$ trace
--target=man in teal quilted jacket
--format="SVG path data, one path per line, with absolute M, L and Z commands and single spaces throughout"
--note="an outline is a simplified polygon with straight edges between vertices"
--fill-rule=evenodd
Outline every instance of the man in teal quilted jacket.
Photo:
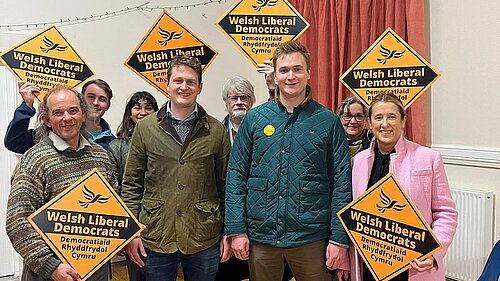
M 328 270 L 337 269 L 337 275 L 341 280 L 347 277 L 349 265 L 348 250 L 348 237 L 335 214 L 351 201 L 351 177 L 348 145 L 340 120 L 336 115 L 313 100 L 311 96 L 311 90 L 307 83 L 310 77 L 310 58 L 308 50 L 297 41 L 289 41 L 278 46 L 272 57 L 278 89 L 276 98 L 249 111 L 241 124 L 230 155 L 226 189 L 225 232 L 231 240 L 231 246 L 236 257 L 244 260 L 249 259 L 251 279 L 259 281 L 282 280 L 285 261 L 289 264 L 297 281 L 314 280 L 331 280 Z

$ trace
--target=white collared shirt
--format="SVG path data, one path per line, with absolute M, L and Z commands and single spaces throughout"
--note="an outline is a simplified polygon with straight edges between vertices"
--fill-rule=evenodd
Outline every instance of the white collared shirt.
M 60 137 L 56 134 L 54 132 L 50 131 L 48 136 L 52 141 L 56 150 L 60 151 L 64 151 L 69 148 L 71 148 L 72 147 L 68 144 Z M 87 139 L 85 139 L 80 133 L 79 147 L 75 150 L 78 151 L 82 149 L 86 146 L 91 146 Z
M 232 132 L 234 130 L 237 134 L 238 130 L 238 129 L 234 127 L 230 119 L 229 118 L 228 126 L 229 128 L 228 129 L 230 140 L 231 145 L 233 145 L 234 140 Z
M 180 121 L 185 121 L 183 122 L 189 121 L 195 118 L 198 113 L 198 107 L 196 103 L 193 112 L 184 119 L 182 120 L 175 117 L 171 109 L 171 103 L 169 100 L 166 111 L 169 117 L 175 120 Z

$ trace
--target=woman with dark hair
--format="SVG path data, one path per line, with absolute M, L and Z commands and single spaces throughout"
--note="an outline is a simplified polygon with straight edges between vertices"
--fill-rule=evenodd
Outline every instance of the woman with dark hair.
M 121 197 L 121 183 L 128 153 L 130 140 L 132 136 L 135 126 L 139 120 L 157 111 L 158 107 L 156 100 L 149 92 L 143 91 L 139 91 L 132 95 L 126 105 L 122 120 L 118 128 L 117 135 L 117 139 L 111 142 L 108 153 L 115 170 L 115 175 L 118 180 L 117 192 Z
M 117 138 L 110 143 L 108 153 L 110 159 L 113 165 L 113 172 L 118 182 L 118 185 L 116 191 L 121 197 L 121 185 L 129 148 L 130 140 L 132 136 L 135 126 L 139 120 L 157 111 L 158 107 L 157 102 L 153 96 L 148 92 L 144 91 L 133 93 L 126 105 L 122 120 L 118 128 Z M 129 280 L 134 281 L 142 280 L 139 267 L 127 257 L 127 264 Z
M 340 118 L 347 137 L 349 147 L 349 151 L 351 158 L 361 151 L 367 149 L 370 145 L 371 140 L 373 136 L 370 131 L 366 128 L 367 122 L 367 109 L 360 100 L 353 96 L 345 99 L 342 102 L 339 106 L 336 113 Z

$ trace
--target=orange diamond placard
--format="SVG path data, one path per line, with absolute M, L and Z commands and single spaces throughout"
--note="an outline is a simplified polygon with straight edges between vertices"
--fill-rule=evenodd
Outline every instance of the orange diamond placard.
M 226 14 L 221 17 L 216 24 L 221 30 L 242 52 L 255 66 L 260 63 L 271 58 L 273 52 L 279 44 L 288 41 L 298 38 L 310 25 L 287 0 L 240 0 L 233 5 Z
M 401 38 L 390 28 L 387 29 L 362 55 L 341 77 L 340 81 L 369 108 L 372 98 L 380 93 L 392 93 L 398 95 L 406 109 L 439 78 L 440 74 Z
M 82 280 L 86 280 L 96 271 L 115 255 L 144 229 L 103 176 L 96 168 L 91 171 L 28 217 L 28 220 L 63 263 L 68 264 L 78 272 Z
M 165 85 L 167 75 L 168 63 L 175 57 L 181 55 L 188 55 L 196 58 L 201 62 L 203 73 L 208 67 L 218 54 L 215 50 L 197 36 L 197 35 L 182 24 L 170 14 L 164 10 L 159 16 L 124 63 L 130 69 L 166 96 L 170 97 Z
M 58 85 L 64 85 L 72 88 L 76 88 L 95 75 L 93 71 L 68 41 L 57 28 L 56 26 L 52 25 L 5 51 L 0 56 L 0 60 L 18 80 L 26 81 L 34 84 L 40 88 L 40 92 L 35 94 L 36 99 L 41 102 L 48 91 Z
M 409 263 L 416 259 L 424 260 L 443 247 L 409 197 L 401 187 L 394 175 L 391 172 L 383 178 L 359 197 L 341 210 L 337 214 L 343 226 L 359 254 L 367 265 L 376 280 L 389 280 L 409 268 Z

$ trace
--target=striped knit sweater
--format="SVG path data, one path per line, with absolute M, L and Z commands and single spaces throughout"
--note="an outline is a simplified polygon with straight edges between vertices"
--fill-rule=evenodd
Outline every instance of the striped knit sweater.
M 112 175 L 112 166 L 105 150 L 97 144 L 92 142 L 90 147 L 86 147 L 78 152 L 58 152 L 52 145 L 52 141 L 47 138 L 35 145 L 21 157 L 13 173 L 11 180 L 11 188 L 7 207 L 6 230 L 15 250 L 23 257 L 25 265 L 31 270 L 41 277 L 48 279 L 53 272 L 61 262 L 29 223 L 27 217 L 69 186 L 96 167 L 111 184 L 115 186 L 115 181 Z

